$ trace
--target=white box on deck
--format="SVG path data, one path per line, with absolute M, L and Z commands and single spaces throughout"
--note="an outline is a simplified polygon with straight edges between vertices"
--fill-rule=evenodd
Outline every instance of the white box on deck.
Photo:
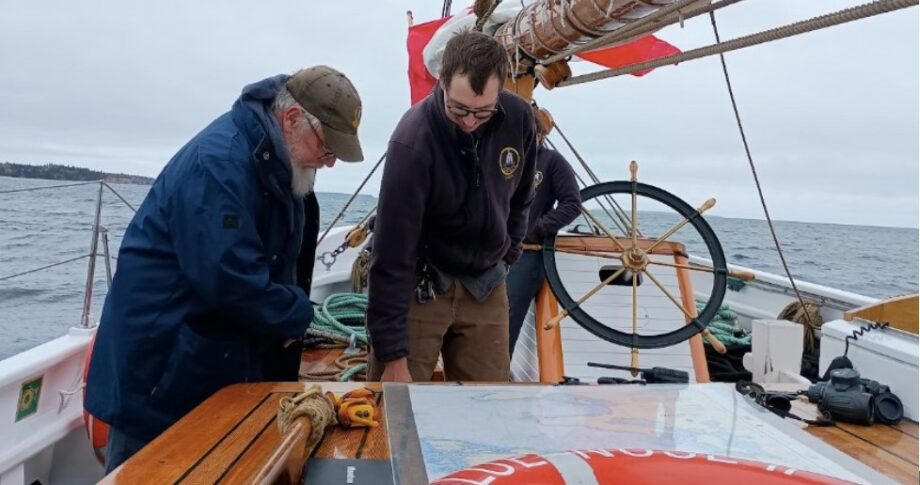
M 803 350 L 803 325 L 784 320 L 777 320 L 755 319 L 752 323 L 752 333 L 751 352 L 745 355 L 742 361 L 746 369 L 752 373 L 752 381 L 758 383 L 790 382 L 790 376 L 793 382 L 802 382 L 803 378 L 796 378 L 801 372 L 801 358 Z

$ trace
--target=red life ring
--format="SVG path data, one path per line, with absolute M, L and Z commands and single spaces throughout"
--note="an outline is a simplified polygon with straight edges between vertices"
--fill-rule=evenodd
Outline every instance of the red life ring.
M 560 485 L 570 483 L 606 485 L 626 483 L 631 484 L 671 483 L 708 485 L 723 483 L 768 485 L 791 484 L 845 484 L 850 482 L 836 478 L 786 467 L 747 460 L 688 452 L 635 449 L 592 449 L 542 455 L 530 454 L 514 458 L 497 460 L 458 471 L 434 481 L 430 485 L 488 485 L 521 484 Z
M 84 407 L 83 415 L 85 427 L 95 455 L 100 464 L 105 465 L 105 453 L 108 440 L 109 426 L 105 423 L 89 413 Z M 84 387 L 83 392 L 84 402 L 86 398 L 86 388 L 85 386 L 88 375 L 89 367 L 95 341 L 95 333 L 87 350 L 84 361 L 83 378 Z

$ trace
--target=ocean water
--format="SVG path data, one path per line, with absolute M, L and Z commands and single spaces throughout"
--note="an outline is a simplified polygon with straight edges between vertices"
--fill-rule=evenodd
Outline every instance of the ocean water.
M 0 194 L 0 360 L 62 335 L 71 327 L 80 323 L 88 262 L 86 258 L 10 279 L 6 277 L 89 254 L 98 184 Z M 918 291 L 918 230 L 778 221 L 776 226 L 790 268 L 795 278 L 879 298 Z M 729 262 L 773 273 L 783 272 L 765 221 L 759 220 L 707 217 L 718 237 Z M 103 194 L 101 225 L 108 229 L 111 254 L 116 257 L 122 234 L 134 213 L 106 188 Z M 91 315 L 97 320 L 106 294 L 106 274 L 103 258 L 97 258 Z M 338 212 L 349 196 L 345 194 L 319 194 L 323 229 Z M 361 195 L 357 198 L 343 219 L 344 223 L 355 223 L 376 205 L 375 197 Z M 0 177 L 0 192 L 21 188 L 59 185 L 63 182 Z M 114 189 L 137 208 L 150 187 L 138 185 L 113 185 Z M 651 232 L 657 227 L 669 227 L 675 220 L 671 214 L 640 213 L 641 225 Z M 686 242 L 691 253 L 705 255 L 700 244 L 691 237 Z
M 80 323 L 83 308 L 88 266 L 87 258 L 10 279 L 5 277 L 89 254 L 99 184 L 92 184 L 52 189 L 0 194 L 0 360 L 62 335 L 71 327 Z M 123 233 L 134 213 L 108 189 L 104 189 L 100 224 L 108 230 L 110 254 L 116 258 Z M 104 257 L 96 260 L 94 289 L 92 299 L 92 318 L 98 320 L 107 290 Z M 348 199 L 348 194 L 318 194 L 321 211 L 321 232 L 337 214 Z M 60 185 L 73 182 L 0 177 L 0 192 L 21 188 Z M 357 197 L 340 223 L 355 223 L 377 204 L 374 197 L 362 195 Z M 113 184 L 114 190 L 136 208 L 141 204 L 150 186 Z M 97 253 L 103 254 L 101 239 Z

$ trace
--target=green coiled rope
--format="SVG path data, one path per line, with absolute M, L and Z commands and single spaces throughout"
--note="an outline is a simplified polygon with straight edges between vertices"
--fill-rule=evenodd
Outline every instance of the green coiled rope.
M 368 300 L 366 295 L 359 293 L 338 293 L 328 296 L 315 310 L 314 319 L 307 331 L 308 335 L 324 337 L 329 339 L 348 344 L 354 339 L 356 345 L 368 347 L 368 336 L 366 328 L 363 324 L 365 318 Z M 348 325 L 348 323 L 357 324 L 359 325 Z
M 751 345 L 751 334 L 738 337 L 734 331 L 738 328 L 737 321 L 738 315 L 726 305 L 722 305 L 716 314 L 710 322 L 708 328 L 713 335 L 722 343 L 728 345 Z M 702 302 L 696 304 L 699 313 L 706 306 Z M 704 340 L 705 345 L 709 345 L 708 341 Z
M 314 319 L 309 328 L 305 331 L 306 336 L 315 337 L 321 337 L 338 343 L 337 347 L 342 345 L 367 348 L 369 340 L 366 328 L 363 324 L 365 320 L 368 301 L 367 296 L 361 293 L 339 293 L 328 296 L 320 305 L 314 308 Z M 337 359 L 335 364 L 341 371 L 322 372 L 315 375 L 301 375 L 307 380 L 330 380 L 347 381 L 356 376 L 366 374 L 367 366 L 366 362 L 367 354 L 366 349 L 354 354 L 348 355 L 344 354 Z

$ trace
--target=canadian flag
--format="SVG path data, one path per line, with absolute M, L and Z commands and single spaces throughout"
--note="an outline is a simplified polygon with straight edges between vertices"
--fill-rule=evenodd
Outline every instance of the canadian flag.
M 415 104 L 429 94 L 437 81 L 426 65 L 424 53 L 426 47 L 441 27 L 454 17 L 445 17 L 409 27 L 407 42 L 409 61 L 408 72 L 411 95 L 411 104 Z M 618 68 L 676 54 L 681 52 L 678 48 L 652 35 L 647 35 L 628 44 L 576 54 L 580 58 L 608 68 Z M 653 69 L 648 69 L 631 73 L 635 76 L 643 76 Z

